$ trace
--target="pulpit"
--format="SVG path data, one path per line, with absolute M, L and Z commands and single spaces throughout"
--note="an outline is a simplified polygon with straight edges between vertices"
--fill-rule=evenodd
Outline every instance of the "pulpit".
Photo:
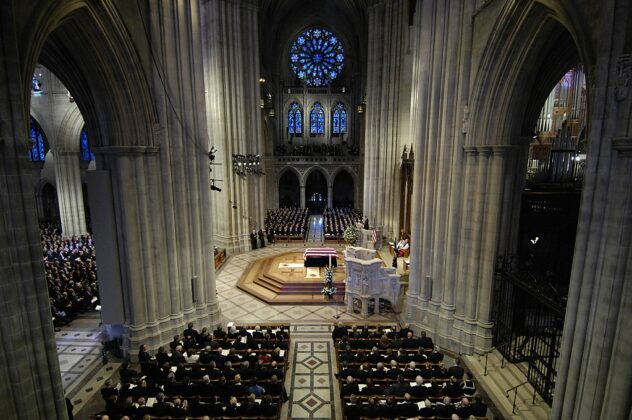
M 374 313 L 379 313 L 379 298 L 389 301 L 396 311 L 399 303 L 400 286 L 400 275 L 396 273 L 393 267 L 385 267 L 382 259 L 376 257 L 376 252 L 372 249 L 357 247 L 348 247 L 345 252 L 346 274 L 345 298 L 349 312 L 353 312 L 354 300 L 358 300 L 361 304 L 361 313 L 364 318 L 369 317 L 369 302 L 374 301 Z

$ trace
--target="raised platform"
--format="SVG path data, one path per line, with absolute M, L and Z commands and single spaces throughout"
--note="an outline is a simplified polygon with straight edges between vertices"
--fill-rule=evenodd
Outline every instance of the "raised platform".
M 289 252 L 257 260 L 250 263 L 236 284 L 238 288 L 270 304 L 286 305 L 291 304 L 343 304 L 343 298 L 345 291 L 344 280 L 346 276 L 344 262 L 344 256 L 340 255 L 338 259 L 338 266 L 334 272 L 334 281 L 337 291 L 335 299 L 325 299 L 321 293 L 323 286 L 325 269 L 316 267 L 303 268 L 303 252 Z

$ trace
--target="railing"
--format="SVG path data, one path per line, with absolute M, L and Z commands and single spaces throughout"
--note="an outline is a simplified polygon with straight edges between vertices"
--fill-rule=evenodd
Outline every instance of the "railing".
M 509 393 L 514 390 L 514 396 L 512 406 L 512 414 L 515 414 L 516 402 L 518 388 L 524 385 L 529 384 L 529 381 L 525 381 L 505 391 L 506 397 L 509 398 Z M 536 391 L 534 387 L 532 404 L 535 404 L 536 396 Z
M 563 326 L 564 310 L 563 297 L 555 297 L 534 278 L 532 274 L 516 266 L 500 263 L 497 269 L 496 276 L 494 315 L 494 340 L 502 344 L 494 344 L 503 357 L 513 363 L 528 362 L 528 380 L 547 403 L 551 404 L 555 385 L 557 362 Z
M 487 376 L 488 358 L 489 354 L 493 351 L 497 349 L 499 347 L 509 343 L 502 343 L 498 345 L 497 345 L 482 353 L 475 352 L 473 353 L 481 357 L 485 356 L 484 372 L 484 376 Z M 504 368 L 504 364 L 505 358 L 503 353 L 501 352 L 502 359 L 501 364 L 501 368 Z

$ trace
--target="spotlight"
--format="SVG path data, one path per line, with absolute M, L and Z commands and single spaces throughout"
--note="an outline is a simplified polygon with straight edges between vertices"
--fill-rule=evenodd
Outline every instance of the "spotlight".
M 214 185 L 211 185 L 211 190 L 214 191 L 221 192 L 222 190 Z

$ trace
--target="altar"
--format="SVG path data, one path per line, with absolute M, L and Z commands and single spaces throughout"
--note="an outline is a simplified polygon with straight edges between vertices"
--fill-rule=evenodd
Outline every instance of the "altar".
M 304 267 L 325 267 L 330 265 L 333 267 L 337 267 L 337 251 L 333 248 L 307 248 L 304 253 Z

